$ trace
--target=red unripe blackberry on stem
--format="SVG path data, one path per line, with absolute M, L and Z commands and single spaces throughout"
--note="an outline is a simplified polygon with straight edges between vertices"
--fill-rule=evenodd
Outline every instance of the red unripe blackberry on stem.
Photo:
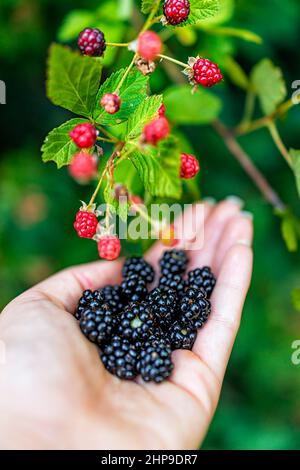
M 208 59 L 202 58 L 197 57 L 192 67 L 193 71 L 192 78 L 194 82 L 203 86 L 209 88 L 218 83 L 222 81 L 223 77 L 219 68 L 218 65 Z
M 98 244 L 98 250 L 100 258 L 110 261 L 117 259 L 119 257 L 121 250 L 121 243 L 118 237 L 114 235 L 104 235 L 99 239 Z
M 82 53 L 89 56 L 102 56 L 106 48 L 106 44 L 104 34 L 103 32 L 96 28 L 86 28 L 79 34 L 78 41 L 78 46 Z
M 163 9 L 166 21 L 168 24 L 176 26 L 186 21 L 190 13 L 190 4 L 189 0 L 165 0 Z
M 200 170 L 200 168 L 198 160 L 192 155 L 187 154 L 182 152 L 181 157 L 180 177 L 183 179 L 189 179 L 193 178 L 197 175 Z
M 93 179 L 97 174 L 97 156 L 89 154 L 84 152 L 80 152 L 74 156 L 73 160 L 69 166 L 69 172 L 72 177 L 76 180 L 82 183 L 87 183 Z
M 116 94 L 107 93 L 102 97 L 101 101 L 101 105 L 104 110 L 109 114 L 113 114 L 117 113 L 120 109 L 121 105 L 121 98 Z
M 80 238 L 93 238 L 96 234 L 97 230 L 98 220 L 95 214 L 86 210 L 81 210 L 77 212 L 74 227 L 78 234 Z
M 158 55 L 162 53 L 162 42 L 159 36 L 155 32 L 151 31 L 146 31 L 140 35 L 138 39 L 137 50 L 138 54 L 145 59 L 152 61 L 156 59 Z
M 96 128 L 90 123 L 86 122 L 88 123 L 79 124 L 69 133 L 70 137 L 79 148 L 90 148 L 94 146 L 98 135 Z
M 159 117 L 151 122 L 145 126 L 144 131 L 144 141 L 150 144 L 155 145 L 161 140 L 165 139 L 169 135 L 170 131 L 170 126 L 168 120 L 164 117 Z

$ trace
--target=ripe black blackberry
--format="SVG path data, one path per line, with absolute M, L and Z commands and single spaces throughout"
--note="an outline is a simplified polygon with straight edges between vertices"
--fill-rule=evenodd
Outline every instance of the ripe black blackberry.
M 147 298 L 147 302 L 157 324 L 163 328 L 167 328 L 172 322 L 175 317 L 177 308 L 177 304 L 178 298 L 175 290 L 168 288 L 162 287 L 158 287 L 152 291 Z
M 142 257 L 131 257 L 126 260 L 123 267 L 122 274 L 125 279 L 129 277 L 134 274 L 137 274 L 141 278 L 147 283 L 152 283 L 154 279 L 155 274 L 153 269 L 151 265 L 145 261 Z
M 79 301 L 74 315 L 77 320 L 80 320 L 82 313 L 87 307 L 94 299 L 94 293 L 90 290 L 85 290 L 82 294 L 82 296 Z
M 190 287 L 195 286 L 199 288 L 203 288 L 206 292 L 209 299 L 212 293 L 216 283 L 216 279 L 214 275 L 209 267 L 205 266 L 206 267 L 196 269 L 188 273 L 188 278 L 187 283 L 188 287 Z
M 148 305 L 144 302 L 140 303 L 133 303 L 126 307 L 122 314 L 121 313 L 120 322 L 118 328 L 118 332 L 121 337 L 129 340 L 133 343 L 140 341 L 145 342 L 148 338 L 154 329 L 154 323 L 150 309 Z
M 138 352 L 135 346 L 131 344 L 127 339 L 119 337 L 120 336 L 115 336 L 111 339 L 110 343 L 105 346 L 101 358 L 103 364 L 108 371 L 114 375 L 121 379 L 131 380 L 135 378 L 138 374 L 137 370 Z
M 180 274 L 166 274 L 161 277 L 159 281 L 159 287 L 163 287 L 173 289 L 177 294 L 179 298 L 183 295 L 186 285 L 184 280 Z
M 163 255 L 162 260 L 161 258 L 160 263 L 161 274 L 164 275 L 173 274 L 173 275 L 177 274 L 181 274 L 185 272 L 188 261 L 186 254 L 183 250 L 172 250 L 166 251 Z
M 123 281 L 121 286 L 124 294 L 125 296 L 128 300 L 128 302 L 138 302 L 142 300 L 147 296 L 148 292 L 147 287 L 145 281 L 136 274 L 134 274 L 129 277 Z
M 82 312 L 79 324 L 82 332 L 91 342 L 96 343 L 99 347 L 103 346 L 106 342 L 110 340 L 115 325 L 115 321 L 114 316 L 110 309 L 108 304 L 100 304 L 96 301 L 92 301 L 86 309 Z
M 108 285 L 98 290 L 99 294 L 103 297 L 105 303 L 109 305 L 111 310 L 113 314 L 118 314 L 123 310 L 127 303 L 127 301 L 124 295 L 123 291 L 121 287 L 117 285 L 115 286 Z
M 211 310 L 211 306 L 210 302 L 207 298 L 206 292 L 203 288 L 192 287 L 187 289 L 185 293 L 180 302 L 181 322 L 187 323 L 191 322 L 196 328 L 200 328 L 207 320 Z
M 85 28 L 80 34 L 78 38 L 78 46 L 81 52 L 86 55 L 91 56 L 103 56 L 104 52 L 106 48 L 106 43 L 105 38 L 103 32 L 96 28 Z
M 148 382 L 153 381 L 159 383 L 163 381 L 169 377 L 174 367 L 171 358 L 171 347 L 165 344 L 161 343 L 148 346 L 143 349 L 140 354 L 140 358 L 137 365 L 138 371 L 141 375 L 144 381 Z
M 192 323 L 187 322 L 186 324 L 182 324 L 182 323 L 178 321 L 171 325 L 168 331 L 168 335 L 171 345 L 173 349 L 184 349 L 191 350 L 194 344 L 197 337 L 197 330 Z

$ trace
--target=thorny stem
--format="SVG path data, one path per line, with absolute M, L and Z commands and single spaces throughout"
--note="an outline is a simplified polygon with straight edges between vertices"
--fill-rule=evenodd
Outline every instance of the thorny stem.
M 217 132 L 222 138 L 224 142 L 228 149 L 231 153 L 237 160 L 248 175 L 259 189 L 263 195 L 266 200 L 276 209 L 282 211 L 286 209 L 285 205 L 276 192 L 270 185 L 264 176 L 256 167 L 251 160 L 247 153 L 245 152 L 237 141 L 232 132 L 224 126 L 224 124 L 218 120 L 216 120 L 213 126 Z
M 280 136 L 277 128 L 274 122 L 270 122 L 267 126 L 274 141 L 279 151 L 290 167 L 292 167 L 292 160 L 289 153 L 282 140 Z

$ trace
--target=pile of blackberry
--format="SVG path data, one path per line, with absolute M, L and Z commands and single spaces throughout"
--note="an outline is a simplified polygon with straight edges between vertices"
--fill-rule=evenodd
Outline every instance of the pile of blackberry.
M 75 316 L 84 335 L 99 347 L 101 360 L 108 371 L 121 379 L 131 380 L 140 375 L 146 381 L 162 382 L 169 377 L 173 369 L 171 355 L 173 350 L 178 349 L 191 350 L 197 337 L 197 331 L 208 319 L 211 309 L 210 297 L 213 291 L 216 280 L 209 267 L 198 268 L 186 274 L 188 259 L 184 250 L 169 250 L 164 253 L 160 261 L 160 278 L 157 287 L 150 291 L 149 286 L 154 282 L 155 272 L 151 265 L 140 257 L 133 257 L 126 260 L 122 271 L 123 281 L 120 286 L 107 286 L 93 292 L 89 290 L 84 291 L 76 310 Z

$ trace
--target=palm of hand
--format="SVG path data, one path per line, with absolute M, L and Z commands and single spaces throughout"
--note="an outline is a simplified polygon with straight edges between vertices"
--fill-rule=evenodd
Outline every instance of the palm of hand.
M 96 347 L 83 337 L 74 318 L 70 314 L 74 309 L 82 290 L 118 282 L 120 274 L 120 263 L 96 263 L 66 270 L 41 283 L 13 301 L 0 316 L 0 338 L 6 346 L 6 361 L 0 368 L 0 413 L 2 424 L 0 434 L 0 445 L 4 448 L 51 448 L 76 449 L 80 448 L 129 449 L 194 449 L 203 440 L 217 403 L 224 373 L 238 327 L 241 313 L 251 276 L 252 254 L 250 247 L 252 239 L 252 225 L 250 220 L 239 212 L 239 206 L 229 200 L 216 206 L 205 204 L 205 242 L 202 250 L 194 249 L 190 253 L 190 269 L 209 263 L 217 274 L 218 280 L 212 299 L 213 309 L 210 320 L 199 333 L 193 351 L 174 351 L 173 356 L 175 368 L 171 378 L 162 385 L 146 384 L 139 380 L 135 382 L 121 381 L 108 373 L 101 364 Z M 148 260 L 156 266 L 163 248 L 157 243 L 148 254 Z M 186 219 L 193 217 L 190 213 L 185 215 Z

